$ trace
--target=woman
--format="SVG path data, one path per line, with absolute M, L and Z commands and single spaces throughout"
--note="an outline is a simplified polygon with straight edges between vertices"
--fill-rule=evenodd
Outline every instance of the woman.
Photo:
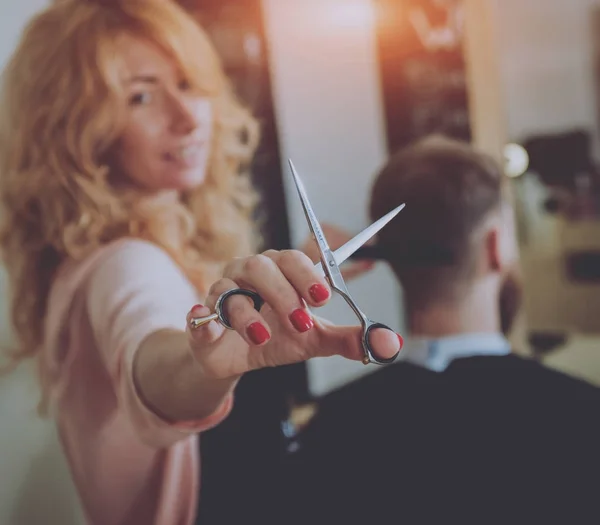
M 331 293 L 326 282 L 314 271 L 310 258 L 295 250 L 251 255 L 257 243 L 251 217 L 257 200 L 245 172 L 257 142 L 257 123 L 235 100 L 207 37 L 179 7 L 167 0 L 124 0 L 117 2 L 65 0 L 53 4 L 31 21 L 5 71 L 0 119 L 0 193 L 4 210 L 4 225 L 1 240 L 12 288 L 12 319 L 20 345 L 13 359 L 37 358 L 43 391 L 42 409 L 54 413 L 75 482 L 90 524 L 188 524 L 194 520 L 198 479 L 197 434 L 223 421 L 231 408 L 236 381 L 249 370 L 298 362 L 314 356 L 338 354 L 357 360 L 361 355 L 358 327 L 332 327 L 312 317 L 306 306 L 325 305 Z M 187 317 L 207 314 L 221 292 L 240 285 L 256 289 L 268 303 L 258 314 L 242 296 L 229 299 L 228 314 L 235 331 L 226 331 L 214 322 L 194 332 L 185 326 Z M 384 329 L 373 333 L 375 349 L 385 358 L 398 352 L 398 337 Z M 191 306 L 203 298 L 206 306 Z

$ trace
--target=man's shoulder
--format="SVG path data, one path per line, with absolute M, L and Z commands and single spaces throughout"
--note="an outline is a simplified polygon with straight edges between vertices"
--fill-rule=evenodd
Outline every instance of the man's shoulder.
M 413 449 L 426 438 L 438 435 L 439 415 L 443 408 L 441 387 L 443 379 L 440 374 L 412 364 L 400 362 L 375 371 L 319 399 L 317 413 L 301 434 L 301 447 L 314 461 L 325 457 L 328 462 L 346 458 L 362 447 L 371 445 L 376 442 L 379 452 L 370 449 L 368 458 L 372 459 L 383 450 L 394 449 L 400 436 L 404 444 L 411 443 L 409 448 Z
M 465 385 L 474 384 L 480 385 L 484 384 L 496 388 L 500 385 L 504 385 L 514 391 L 520 388 L 542 392 L 552 392 L 556 394 L 570 392 L 600 400 L 600 388 L 584 380 L 551 368 L 533 359 L 512 353 L 504 356 L 476 356 L 454 360 L 448 368 L 445 374 L 450 383 L 455 382 Z
M 423 367 L 406 362 L 398 362 L 384 367 L 351 382 L 323 397 L 321 401 L 324 406 L 331 402 L 337 404 L 343 401 L 352 402 L 367 396 L 383 396 L 397 393 L 402 390 L 425 389 L 430 388 L 440 375 Z
M 322 397 L 318 402 L 318 412 L 313 421 L 316 427 L 322 429 L 328 427 L 338 429 L 349 427 L 355 432 L 361 427 L 379 424 L 384 421 L 394 421 L 396 417 L 411 418 L 414 412 L 426 411 L 431 414 L 431 406 L 437 404 L 439 399 L 440 374 L 409 363 L 400 362 L 396 364 L 388 365 L 356 380 Z

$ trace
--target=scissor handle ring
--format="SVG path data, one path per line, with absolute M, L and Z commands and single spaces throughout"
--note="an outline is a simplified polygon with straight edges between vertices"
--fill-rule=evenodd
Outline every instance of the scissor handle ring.
M 260 311 L 260 310 L 264 304 L 263 298 L 257 293 L 251 290 L 239 288 L 234 288 L 220 295 L 215 304 L 215 311 L 218 315 L 220 323 L 226 328 L 230 330 L 234 330 L 230 323 L 226 313 L 225 315 L 224 303 L 226 299 L 234 295 L 241 295 L 249 297 L 253 301 L 253 305 L 256 311 Z
M 364 330 L 362 343 L 365 351 L 365 355 L 362 362 L 365 364 L 373 363 L 382 365 L 389 364 L 395 361 L 398 356 L 400 351 L 390 358 L 384 359 L 377 357 L 373 351 L 370 344 L 369 339 L 370 332 L 374 329 L 383 328 L 391 331 L 395 333 L 390 327 L 382 323 L 369 321 Z

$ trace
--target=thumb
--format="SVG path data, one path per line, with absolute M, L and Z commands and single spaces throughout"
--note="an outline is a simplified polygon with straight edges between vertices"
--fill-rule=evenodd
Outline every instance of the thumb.
M 327 357 L 333 355 L 339 355 L 351 360 L 362 361 L 364 354 L 362 343 L 363 329 L 359 326 L 338 326 L 321 318 L 317 318 L 322 328 L 321 339 L 319 345 L 318 355 L 312 357 Z M 390 359 L 399 353 L 404 343 L 402 336 L 388 329 L 382 328 L 376 328 L 371 331 L 369 336 L 371 349 L 376 356 L 381 359 Z

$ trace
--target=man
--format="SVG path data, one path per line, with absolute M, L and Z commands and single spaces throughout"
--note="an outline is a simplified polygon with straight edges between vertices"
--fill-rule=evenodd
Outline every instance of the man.
M 403 214 L 380 232 L 378 243 L 402 285 L 410 337 L 397 363 L 386 367 L 322 399 L 319 412 L 301 437 L 301 449 L 294 457 L 300 521 L 314 523 L 495 523 L 600 522 L 600 507 L 594 503 L 600 491 L 600 393 L 596 388 L 513 354 L 502 332 L 508 328 L 518 300 L 518 251 L 506 180 L 495 161 L 464 143 L 437 136 L 424 139 L 392 156 L 375 181 L 371 201 L 371 217 L 379 217 L 402 202 L 407 204 Z

